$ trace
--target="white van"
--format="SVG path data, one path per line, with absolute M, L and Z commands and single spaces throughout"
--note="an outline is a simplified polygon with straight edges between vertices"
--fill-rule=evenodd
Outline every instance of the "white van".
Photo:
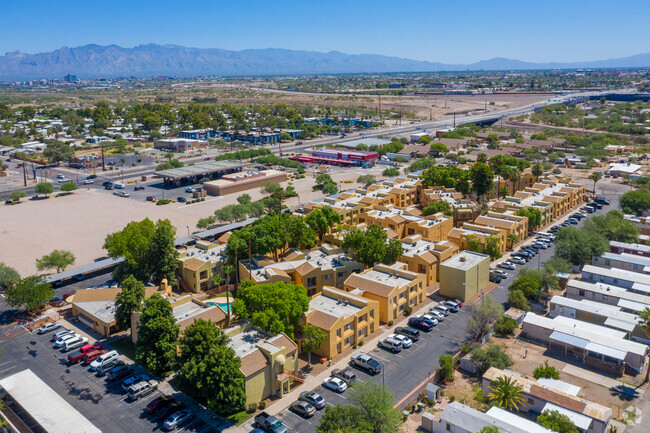
M 112 360 L 116 359 L 119 357 L 119 353 L 117 351 L 113 350 L 99 357 L 90 364 L 90 369 L 91 371 L 95 371 L 100 367 Z
M 540 236 L 548 239 L 552 241 L 553 240 L 555 240 L 555 236 L 553 234 L 544 232 L 540 232 L 536 234 L 538 235 L 536 236 Z
M 88 338 L 84 337 L 79 337 L 71 339 L 70 339 L 64 342 L 62 347 L 63 351 L 63 352 L 67 352 L 73 349 L 79 348 L 88 342 Z

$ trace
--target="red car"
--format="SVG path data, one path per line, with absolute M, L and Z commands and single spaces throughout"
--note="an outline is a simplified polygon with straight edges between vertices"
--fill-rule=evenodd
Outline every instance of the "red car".
M 164 395 L 153 400 L 146 406 L 146 411 L 151 414 L 156 412 L 160 409 L 172 403 L 173 401 L 173 397 L 168 395 Z
M 84 357 L 83 365 L 88 365 L 102 355 L 109 352 L 106 350 L 94 350 L 96 351 L 88 352 Z
M 459 307 L 462 307 L 463 306 L 463 302 L 459 299 L 455 298 L 451 299 L 459 305 Z
M 153 201 L 155 200 L 155 196 L 150 196 L 152 195 L 146 197 L 147 202 L 148 201 Z

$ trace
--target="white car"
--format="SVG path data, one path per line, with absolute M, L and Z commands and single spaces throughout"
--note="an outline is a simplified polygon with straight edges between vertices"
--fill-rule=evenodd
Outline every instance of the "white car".
M 437 309 L 435 307 L 431 307 L 428 312 L 427 314 L 432 316 L 436 318 L 438 322 L 443 321 L 445 317 L 445 315 Z
M 87 179 L 82 183 L 87 184 L 92 184 L 94 183 L 93 180 Z
M 513 270 L 515 270 L 516 269 L 515 264 L 510 261 L 506 261 L 498 264 L 497 267 L 504 269 Z
M 59 179 L 64 179 L 65 177 L 65 175 L 61 174 L 57 174 L 56 178 L 57 177 Z
M 391 334 L 387 336 L 389 339 L 393 339 L 401 342 L 402 346 L 405 348 L 410 348 L 412 345 L 412 340 L 405 336 L 400 334 Z
M 125 188 L 124 184 L 120 183 L 115 183 L 114 186 L 115 189 L 123 189 Z
M 508 274 L 504 271 L 500 270 L 490 270 L 491 273 L 498 275 L 503 278 L 508 278 Z
M 526 260 L 522 258 L 518 257 L 511 257 L 510 260 L 510 262 L 517 264 L 522 265 L 526 263 Z
M 538 241 L 532 243 L 533 246 L 536 246 L 542 249 L 545 249 L 549 248 L 549 245 L 544 242 Z
M 347 384 L 342 380 L 338 378 L 334 377 L 329 377 L 325 379 L 324 378 L 323 385 L 324 387 L 340 393 L 344 392 L 347 388 Z
M 39 334 L 43 334 L 51 331 L 60 327 L 62 325 L 58 322 L 54 322 L 52 323 L 48 323 L 43 325 L 37 329 L 37 333 Z
M 56 340 L 55 345 L 56 348 L 61 348 L 66 341 L 73 339 L 79 338 L 82 336 L 78 334 L 68 334 L 63 336 Z
M 66 183 L 70 182 L 70 180 L 65 178 L 65 177 L 58 179 L 58 183 Z
M 128 192 L 124 191 L 114 191 L 114 193 L 113 194 L 120 197 L 128 197 L 131 195 Z
M 433 322 L 435 327 L 439 322 L 439 321 L 435 315 L 428 313 L 425 314 L 419 315 Z

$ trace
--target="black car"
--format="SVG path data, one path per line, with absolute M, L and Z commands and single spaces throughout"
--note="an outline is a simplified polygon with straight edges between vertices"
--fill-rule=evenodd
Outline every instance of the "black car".
M 531 257 L 532 256 L 519 252 L 517 253 L 512 254 L 512 256 L 517 257 L 519 257 L 526 261 L 529 261 Z
M 112 185 L 112 182 L 110 181 L 106 181 L 102 183 L 102 186 L 105 186 Z
M 420 331 L 411 327 L 398 327 L 394 329 L 396 333 L 399 334 L 406 336 L 414 342 L 418 341 L 420 336 Z
M 109 184 L 105 186 L 105 189 L 108 190 L 113 190 L 114 188 L 115 187 L 111 184 Z
M 107 373 L 107 381 L 116 381 L 125 377 L 133 373 L 133 367 L 126 365 L 118 365 L 110 369 Z
M 489 277 L 489 281 L 497 284 L 501 283 L 502 279 L 502 278 L 496 275 L 492 274 L 490 274 Z
M 176 400 L 172 400 L 170 404 L 162 406 L 155 412 L 156 418 L 161 419 L 165 419 L 171 415 L 185 408 L 185 404 Z
M 177 196 L 177 201 L 180 202 L 187 202 L 187 199 L 185 197 L 179 196 L 178 198 Z
M 135 186 L 134 189 L 134 191 L 144 190 L 146 188 L 143 186 Z
M 93 179 L 97 178 L 97 176 L 93 174 L 88 176 L 87 175 L 86 179 Z
M 610 203 L 609 201 L 603 198 L 597 198 L 593 201 L 595 202 L 602 205 L 609 205 Z

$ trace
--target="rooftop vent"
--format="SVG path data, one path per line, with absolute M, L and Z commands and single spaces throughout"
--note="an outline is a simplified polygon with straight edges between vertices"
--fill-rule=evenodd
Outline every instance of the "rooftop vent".
M 466 257 L 465 256 L 461 256 L 460 258 L 459 256 L 459 260 L 460 262 L 464 262 L 466 261 Z

